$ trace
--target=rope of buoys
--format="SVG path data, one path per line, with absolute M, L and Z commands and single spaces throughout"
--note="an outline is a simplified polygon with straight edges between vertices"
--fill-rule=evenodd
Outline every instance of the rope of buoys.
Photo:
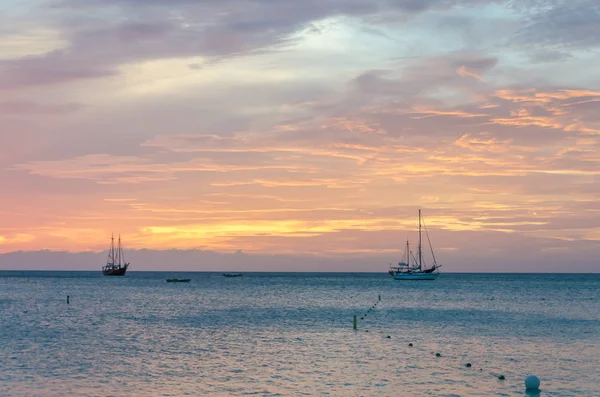
M 381 295 L 378 295 L 378 300 L 370 307 L 367 310 L 360 318 L 360 320 L 365 320 L 365 319 L 370 312 L 376 308 L 378 304 L 381 300 Z M 353 329 L 356 330 L 357 330 L 358 326 L 357 321 L 357 317 L 355 314 L 353 317 Z M 365 331 L 368 332 L 368 330 Z
M 533 375 L 529 375 L 525 380 L 526 391 L 529 393 L 539 393 L 540 379 Z M 378 299 L 363 315 L 359 320 L 364 320 L 367 316 L 367 314 L 376 308 L 378 304 L 381 300 L 381 295 L 378 295 Z M 490 372 L 488 374 L 495 376 L 498 380 L 502 381 L 506 380 L 506 375 Z M 354 315 L 353 327 L 356 331 L 357 327 L 357 317 L 358 316 Z M 463 366 L 467 368 L 472 368 L 472 362 L 468 362 Z M 459 367 L 455 366 L 451 366 L 443 365 L 448 369 L 458 369 Z M 436 358 L 442 358 L 442 354 L 440 352 L 436 352 L 435 355 Z M 412 347 L 414 346 L 412 342 L 408 343 L 408 347 Z M 385 339 L 391 339 L 391 335 L 387 335 Z M 480 368 L 480 371 L 483 371 L 483 368 Z M 368 328 L 365 332 L 369 332 Z
M 448 370 L 460 370 L 461 367 L 458 365 L 444 365 L 443 362 L 444 362 L 443 358 L 446 358 L 440 352 L 430 353 L 437 359 L 441 359 L 441 361 L 437 361 L 436 367 L 442 367 Z M 536 393 L 538 389 L 535 386 L 539 387 L 539 379 L 534 376 L 529 376 L 525 381 L 526 388 L 527 387 L 531 386 L 531 388 L 527 388 L 528 393 Z M 489 372 L 489 374 L 501 381 L 506 380 L 506 376 L 503 374 L 493 372 Z M 472 362 L 468 362 L 464 364 L 464 368 L 472 368 L 473 366 Z M 411 342 L 406 345 L 410 348 L 414 348 L 414 344 Z M 481 367 L 479 371 L 484 371 Z M 416 350 L 419 350 L 418 346 Z

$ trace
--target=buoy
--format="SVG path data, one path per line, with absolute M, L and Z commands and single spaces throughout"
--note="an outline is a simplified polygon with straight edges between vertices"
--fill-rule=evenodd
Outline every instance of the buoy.
M 504 375 L 499 375 L 498 378 L 500 380 L 505 380 L 506 379 Z
M 409 347 L 413 347 L 413 344 L 411 343 L 408 344 Z
M 468 368 L 470 368 L 472 366 L 471 363 L 467 363 L 466 366 Z
M 70 296 L 67 296 L 67 304 L 71 303 L 70 302 Z
M 385 337 L 389 339 L 392 337 L 388 335 L 388 336 Z
M 539 389 L 540 383 L 540 381 L 538 377 L 533 375 L 529 375 L 525 380 L 525 385 L 527 390 L 535 390 Z
M 438 351 L 438 353 L 436 353 L 436 357 L 441 357 L 441 355 Z

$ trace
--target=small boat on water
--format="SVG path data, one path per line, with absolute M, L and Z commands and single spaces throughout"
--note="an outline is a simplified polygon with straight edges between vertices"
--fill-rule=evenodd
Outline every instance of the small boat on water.
M 121 244 L 121 239 L 119 235 L 117 248 L 115 247 L 114 240 L 114 236 L 111 236 L 111 244 L 106 265 L 102 267 L 103 275 L 108 276 L 123 276 L 125 275 L 130 263 L 125 262 L 125 260 Z
M 411 250 L 410 249 L 409 241 L 406 242 L 406 262 L 399 262 L 397 266 L 390 266 L 388 273 L 391 276 L 396 280 L 435 280 L 439 275 L 439 268 L 442 266 L 437 264 L 434 252 L 426 228 L 425 229 L 427 238 L 431 251 L 432 259 L 433 263 L 431 267 L 427 268 L 426 264 L 424 263 L 422 249 L 422 220 L 421 211 L 419 208 L 419 215 L 418 250 L 416 259 Z
M 244 275 L 241 273 L 224 273 L 223 276 L 226 277 L 240 277 Z
M 175 278 L 171 279 L 167 279 L 166 282 L 171 283 L 175 282 L 178 283 L 187 283 L 191 281 L 191 279 L 184 279 Z

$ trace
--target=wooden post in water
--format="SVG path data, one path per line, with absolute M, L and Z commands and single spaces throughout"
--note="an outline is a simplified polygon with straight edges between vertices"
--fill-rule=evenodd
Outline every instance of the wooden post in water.
M 357 330 L 357 317 L 355 314 L 353 317 L 353 329 L 356 330 Z
M 381 295 L 379 295 L 378 298 L 379 301 L 381 301 Z
M 67 296 L 67 304 L 71 303 L 70 302 L 70 296 Z

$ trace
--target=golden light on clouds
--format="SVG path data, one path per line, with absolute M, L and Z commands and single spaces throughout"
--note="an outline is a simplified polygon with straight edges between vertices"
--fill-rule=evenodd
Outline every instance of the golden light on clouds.
M 17 33 L 12 33 L 0 36 L 0 60 L 16 59 L 49 53 L 50 52 L 64 49 L 68 46 L 68 42 L 62 36 L 60 31 L 48 28 L 31 28 Z
M 416 210 L 422 207 L 429 230 L 448 261 L 465 259 L 466 251 L 483 258 L 492 251 L 503 260 L 513 246 L 551 262 L 558 255 L 576 254 L 597 257 L 600 183 L 600 80 L 592 73 L 596 51 L 581 52 L 575 36 L 579 30 L 550 23 L 545 7 L 516 9 L 506 2 L 448 7 L 431 2 L 416 10 L 394 2 L 355 4 L 326 1 L 289 8 L 280 3 L 256 3 L 243 14 L 210 2 L 198 7 L 188 2 L 154 2 L 133 7 L 118 1 L 76 3 L 66 0 L 46 14 L 11 5 L 10 18 L 1 16 L 0 53 L 0 178 L 2 182 L 0 252 L 44 249 L 78 251 L 106 249 L 111 233 L 122 233 L 129 249 L 198 249 L 232 253 L 240 249 L 258 254 L 353 255 L 392 255 L 416 228 Z M 477 32 L 477 41 L 446 21 L 449 16 L 491 28 Z M 484 7 L 487 11 L 476 21 L 472 18 Z

